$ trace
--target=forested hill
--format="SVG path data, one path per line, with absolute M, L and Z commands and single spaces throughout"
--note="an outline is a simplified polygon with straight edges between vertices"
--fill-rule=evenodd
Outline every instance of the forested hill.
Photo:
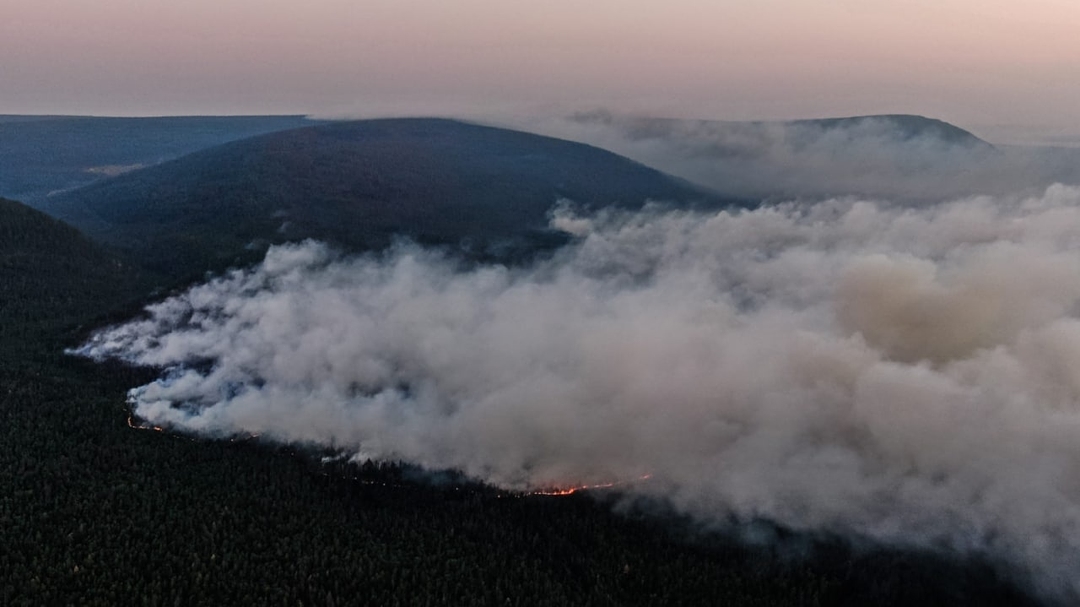
M 143 287 L 141 272 L 90 240 L 70 226 L 17 202 L 0 198 L 0 335 L 10 338 L 21 336 L 35 339 L 46 332 L 99 317 L 117 306 L 138 298 Z M 9 339 L 5 353 L 10 355 L 17 340 Z
M 716 205 L 726 202 L 713 194 L 635 162 L 592 146 L 520 132 L 442 119 L 388 119 L 338 123 L 274 133 L 218 146 L 166 163 L 105 180 L 56 198 L 54 212 L 95 238 L 129 250 L 156 270 L 175 275 L 234 262 L 265 243 L 312 237 L 331 241 L 353 251 L 384 247 L 396 235 L 405 235 L 423 243 L 460 246 L 479 256 L 508 257 L 546 244 L 555 236 L 545 232 L 548 211 L 561 197 L 596 206 L 640 207 L 647 199 Z

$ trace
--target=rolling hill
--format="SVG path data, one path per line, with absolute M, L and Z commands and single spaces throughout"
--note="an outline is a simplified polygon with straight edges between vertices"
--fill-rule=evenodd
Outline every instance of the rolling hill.
M 278 132 L 221 145 L 155 166 L 108 179 L 54 198 L 53 213 L 101 241 L 133 253 L 155 271 L 176 276 L 249 259 L 267 243 L 312 238 L 326 240 L 353 251 L 379 249 L 402 234 L 423 243 L 458 247 L 478 258 L 512 259 L 561 239 L 546 229 L 548 210 L 562 197 L 584 205 L 638 207 L 648 200 L 719 205 L 728 202 L 700 188 L 598 148 L 532 134 L 441 119 L 388 119 L 337 123 Z

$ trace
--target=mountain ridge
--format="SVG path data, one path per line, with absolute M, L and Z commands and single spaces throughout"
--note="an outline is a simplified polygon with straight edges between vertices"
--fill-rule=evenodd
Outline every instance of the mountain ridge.
M 458 247 L 481 257 L 508 258 L 556 243 L 563 237 L 547 229 L 547 212 L 563 197 L 584 205 L 638 208 L 648 199 L 717 206 L 729 202 L 707 190 L 600 148 L 538 135 L 447 119 L 415 118 L 340 122 L 276 132 L 219 145 L 161 164 L 103 180 L 54 198 L 52 212 L 103 243 L 130 251 L 147 260 L 152 268 L 175 276 L 184 267 L 214 267 L 252 257 L 246 251 L 274 242 L 317 238 L 356 251 L 380 249 L 402 235 L 422 243 Z

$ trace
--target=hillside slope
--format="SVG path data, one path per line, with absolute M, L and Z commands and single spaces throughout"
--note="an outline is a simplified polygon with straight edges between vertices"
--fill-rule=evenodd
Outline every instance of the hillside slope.
M 0 198 L 0 337 L 7 341 L 4 356 L 17 355 L 15 345 L 22 343 L 22 338 L 33 339 L 44 331 L 54 331 L 97 318 L 118 306 L 137 299 L 145 286 L 141 273 L 113 254 L 88 239 L 70 226 L 17 202 Z
M 546 232 L 548 210 L 562 197 L 585 205 L 638 207 L 648 199 L 715 205 L 723 203 L 714 195 L 645 166 L 591 146 L 531 134 L 440 119 L 389 119 L 339 123 L 274 133 L 218 146 L 163 164 L 99 182 L 57 198 L 54 213 L 96 238 L 132 252 L 154 269 L 174 276 L 232 263 L 270 242 L 308 238 L 327 240 L 351 250 L 379 249 L 401 234 L 424 243 L 455 246 L 479 257 L 511 258 L 552 242 L 558 236 Z

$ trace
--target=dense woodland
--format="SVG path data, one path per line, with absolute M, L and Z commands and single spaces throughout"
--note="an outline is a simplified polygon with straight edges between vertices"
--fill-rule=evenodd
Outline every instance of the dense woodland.
M 94 363 L 62 354 L 92 328 L 132 313 L 148 295 L 141 275 L 67 226 L 12 202 L 0 205 L 0 605 L 688 605 L 1013 605 L 1036 604 L 987 564 L 922 553 L 852 546 L 832 538 L 810 538 L 774 529 L 777 541 L 751 547 L 719 531 L 706 532 L 659 508 L 613 508 L 615 495 L 526 496 L 462 481 L 432 483 L 432 478 L 400 464 L 328 464 L 297 446 L 265 444 L 256 440 L 204 440 L 129 427 L 124 391 L 153 377 L 152 370 Z

